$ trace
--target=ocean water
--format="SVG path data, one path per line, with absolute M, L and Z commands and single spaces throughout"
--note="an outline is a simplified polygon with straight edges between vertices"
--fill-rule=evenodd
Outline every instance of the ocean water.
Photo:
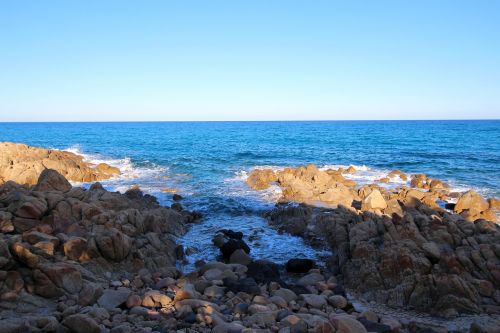
M 186 208 L 200 211 L 204 216 L 201 222 L 192 226 L 187 235 L 180 240 L 186 247 L 195 247 L 198 252 L 189 257 L 188 267 L 197 259 L 214 259 L 217 253 L 211 243 L 212 236 L 218 229 L 227 228 L 243 231 L 249 241 L 254 257 L 271 259 L 280 262 L 296 256 L 318 258 L 327 254 L 321 249 L 313 249 L 299 238 L 279 234 L 260 216 L 272 207 L 279 194 L 277 186 L 261 192 L 250 190 L 244 183 L 246 175 L 253 167 L 266 167 L 279 168 L 313 163 L 321 167 L 354 165 L 360 171 L 351 177 L 359 183 L 371 182 L 385 175 L 391 170 L 397 168 L 409 173 L 424 173 L 447 182 L 456 190 L 475 189 L 487 197 L 500 196 L 500 120 L 483 121 L 389 121 L 293 122 L 143 122 L 121 123 L 0 123 L 0 141 L 19 142 L 37 146 L 69 150 L 84 155 L 88 161 L 103 162 L 120 167 L 123 175 L 102 183 L 110 190 L 124 191 L 133 185 L 138 185 L 146 192 L 156 195 L 162 204 L 170 204 L 172 195 L 161 190 L 175 189 L 186 198 L 181 202 Z

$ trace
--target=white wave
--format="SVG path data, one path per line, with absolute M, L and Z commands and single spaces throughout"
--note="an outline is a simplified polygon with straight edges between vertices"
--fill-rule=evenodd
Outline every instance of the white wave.
M 149 193 L 160 192 L 162 188 L 169 187 L 167 183 L 163 181 L 168 171 L 167 167 L 151 164 L 147 166 L 139 166 L 134 164 L 128 156 L 120 159 L 112 158 L 98 154 L 90 154 L 83 151 L 80 145 L 74 145 L 63 150 L 82 156 L 85 162 L 91 163 L 96 165 L 100 163 L 105 163 L 111 166 L 116 167 L 120 170 L 120 174 L 116 175 L 109 179 L 101 182 L 106 187 L 115 191 L 124 192 L 132 186 L 137 185 L 144 191 Z M 77 184 L 81 183 L 73 183 Z

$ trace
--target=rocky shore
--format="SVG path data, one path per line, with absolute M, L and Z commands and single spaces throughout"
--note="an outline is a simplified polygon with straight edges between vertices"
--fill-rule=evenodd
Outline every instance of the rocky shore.
M 486 200 L 474 191 L 453 194 L 442 181 L 431 179 L 422 174 L 409 176 L 396 169 L 378 183 L 387 183 L 394 177 L 411 180 L 409 186 L 399 186 L 388 189 L 377 184 L 359 186 L 342 175 L 357 172 L 354 168 L 343 170 L 320 170 L 313 165 L 294 169 L 288 168 L 277 172 L 267 169 L 257 169 L 250 173 L 246 183 L 254 189 L 264 189 L 275 183 L 282 188 L 282 202 L 273 210 L 266 214 L 270 224 L 285 232 L 306 238 L 313 244 L 329 244 L 333 254 L 327 264 L 333 274 L 348 290 L 361 299 L 387 305 L 393 308 L 412 309 L 442 317 L 453 317 L 465 313 L 487 313 L 497 318 L 500 313 L 500 227 L 496 225 L 499 199 L 491 198 Z
M 0 184 L 10 180 L 22 184 L 32 185 L 36 184 L 41 172 L 46 169 L 51 169 L 55 170 L 64 176 L 67 180 L 77 182 L 94 182 L 108 179 L 120 173 L 119 169 L 104 163 L 96 165 L 84 161 L 82 156 L 70 152 L 57 150 L 39 148 L 26 145 L 6 142 L 0 142 Z
M 498 332 L 500 308 L 500 233 L 496 224 L 483 218 L 496 209 L 496 200 L 485 201 L 476 194 L 462 195 L 453 207 L 460 215 L 428 202 L 408 188 L 393 193 L 375 185 L 359 188 L 336 175 L 334 183 L 314 167 L 286 171 L 287 175 L 277 175 L 272 171 L 254 173 L 248 181 L 256 188 L 265 188 L 273 181 L 291 188 L 283 191 L 285 201 L 266 215 L 270 223 L 279 229 L 331 247 L 332 255 L 326 266 L 306 258 L 295 258 L 282 265 L 254 257 L 241 232 L 222 229 L 213 236 L 213 243 L 220 252 L 219 262 L 198 261 L 193 272 L 181 272 L 176 265 L 189 252 L 177 244 L 177 240 L 200 215 L 183 209 L 181 195 L 173 194 L 174 203 L 169 207 L 162 207 L 154 197 L 143 193 L 137 187 L 122 193 L 108 191 L 98 182 L 87 188 L 73 187 L 63 175 L 78 175 L 71 180 L 88 182 L 85 177 L 107 177 L 96 172 L 105 168 L 88 164 L 80 158 L 50 150 L 47 159 L 58 161 L 58 171 L 51 169 L 48 161 L 42 163 L 36 158 L 9 157 L 7 150 L 1 150 L 1 165 L 12 166 L 0 169 L 3 182 L 0 186 L 0 332 L 75 332 L 79 333 L 178 332 L 325 332 L 353 333 L 378 332 Z M 447 317 L 456 317 L 453 328 L 446 322 L 372 308 L 369 301 L 383 303 L 395 309 L 413 309 Z M 425 177 L 419 187 L 441 199 L 453 196 Z M 331 199 L 340 194 L 341 182 L 353 197 L 350 203 L 341 192 L 342 202 Z M 319 199 L 330 207 L 318 207 L 310 203 Z M 301 190 L 304 183 L 308 183 L 308 193 Z M 471 317 L 460 317 L 463 313 L 475 315 Z M 471 223 L 472 215 L 481 217 Z

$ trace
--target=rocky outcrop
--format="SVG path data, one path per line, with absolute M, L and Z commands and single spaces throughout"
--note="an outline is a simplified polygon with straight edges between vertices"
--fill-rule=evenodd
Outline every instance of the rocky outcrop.
M 127 279 L 129 288 L 141 288 L 154 285 L 153 274 L 158 278 L 176 276 L 180 272 L 175 268 L 177 247 L 175 239 L 185 232 L 185 223 L 193 220 L 197 216 L 179 208 L 175 209 L 160 206 L 154 197 L 144 194 L 137 189 L 130 190 L 124 194 L 109 192 L 97 182 L 88 189 L 72 187 L 64 177 L 54 170 L 47 169 L 42 171 L 38 181 L 33 188 L 10 181 L 0 186 L 0 223 L 1 227 L 0 242 L 0 308 L 10 309 L 23 302 L 27 294 L 37 297 L 50 299 L 54 302 L 58 299 L 71 299 L 73 303 L 82 306 L 94 304 L 110 286 L 110 281 Z M 75 331 L 78 326 L 88 327 L 83 331 L 95 331 L 98 324 L 79 316 L 66 318 L 61 324 Z
M 352 167 L 346 170 L 340 169 L 319 170 L 314 164 L 306 167 L 288 168 L 278 171 L 267 169 L 255 169 L 248 175 L 247 184 L 252 188 L 258 190 L 267 188 L 272 183 L 279 185 L 282 191 L 282 202 L 294 202 L 326 206 L 334 208 L 341 206 L 362 212 L 367 211 L 391 216 L 395 214 L 402 216 L 401 205 L 414 207 L 423 204 L 438 210 L 444 210 L 437 204 L 438 200 L 470 221 L 485 219 L 494 222 L 498 221 L 498 199 L 492 198 L 487 201 L 474 191 L 466 192 L 462 194 L 450 193 L 447 185 L 439 180 L 430 178 L 423 174 L 414 174 L 411 179 L 411 187 L 401 186 L 391 189 L 384 188 L 375 183 L 358 187 L 354 181 L 345 178 L 342 174 L 351 174 L 357 171 Z M 380 179 L 378 183 L 386 183 L 397 177 L 405 181 L 409 177 L 399 170 L 393 170 L 384 179 Z M 454 205 L 453 200 L 458 196 L 458 201 Z
M 65 177 L 68 181 L 83 182 L 93 182 L 108 179 L 120 173 L 119 169 L 103 163 L 97 165 L 83 161 L 83 157 L 70 152 L 64 151 L 33 147 L 23 144 L 18 144 L 6 142 L 0 142 L 0 184 L 9 181 L 14 181 L 20 184 L 32 185 L 36 184 L 41 173 L 48 168 L 56 171 Z
M 331 246 L 333 256 L 328 262 L 332 270 L 343 284 L 362 298 L 398 308 L 410 308 L 446 317 L 464 313 L 483 313 L 500 314 L 500 227 L 494 223 L 481 219 L 472 223 L 459 215 L 420 204 L 415 206 L 402 206 L 402 214 L 385 215 L 358 211 L 344 207 L 328 209 L 302 205 L 287 205 L 278 207 L 267 215 L 270 223 L 285 231 L 316 241 L 320 238 Z

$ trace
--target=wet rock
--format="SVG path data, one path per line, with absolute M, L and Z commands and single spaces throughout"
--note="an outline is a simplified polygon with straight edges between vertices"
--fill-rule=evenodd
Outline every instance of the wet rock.
M 293 258 L 293 259 L 288 260 L 285 266 L 285 267 L 288 272 L 297 273 L 305 273 L 312 269 L 314 265 L 314 261 L 310 259 Z
M 278 180 L 277 176 L 272 170 L 268 169 L 263 170 L 259 169 L 253 169 L 249 175 L 246 181 L 247 185 L 256 190 L 260 190 L 265 189 L 269 187 L 271 182 L 274 182 Z
M 241 249 L 247 253 L 248 255 L 250 252 L 250 248 L 243 240 L 239 239 L 229 239 L 228 241 L 223 244 L 221 248 L 220 247 L 221 252 L 226 259 L 229 259 L 234 252 L 239 249 Z
M 275 282 L 282 283 L 279 271 L 278 265 L 270 261 L 266 260 L 256 260 L 251 263 L 246 267 L 248 267 L 247 276 L 254 278 L 257 283 L 266 283 Z
M 231 255 L 229 259 L 230 264 L 231 263 L 235 263 L 243 265 L 248 265 L 252 262 L 252 258 L 242 249 L 236 249 Z

